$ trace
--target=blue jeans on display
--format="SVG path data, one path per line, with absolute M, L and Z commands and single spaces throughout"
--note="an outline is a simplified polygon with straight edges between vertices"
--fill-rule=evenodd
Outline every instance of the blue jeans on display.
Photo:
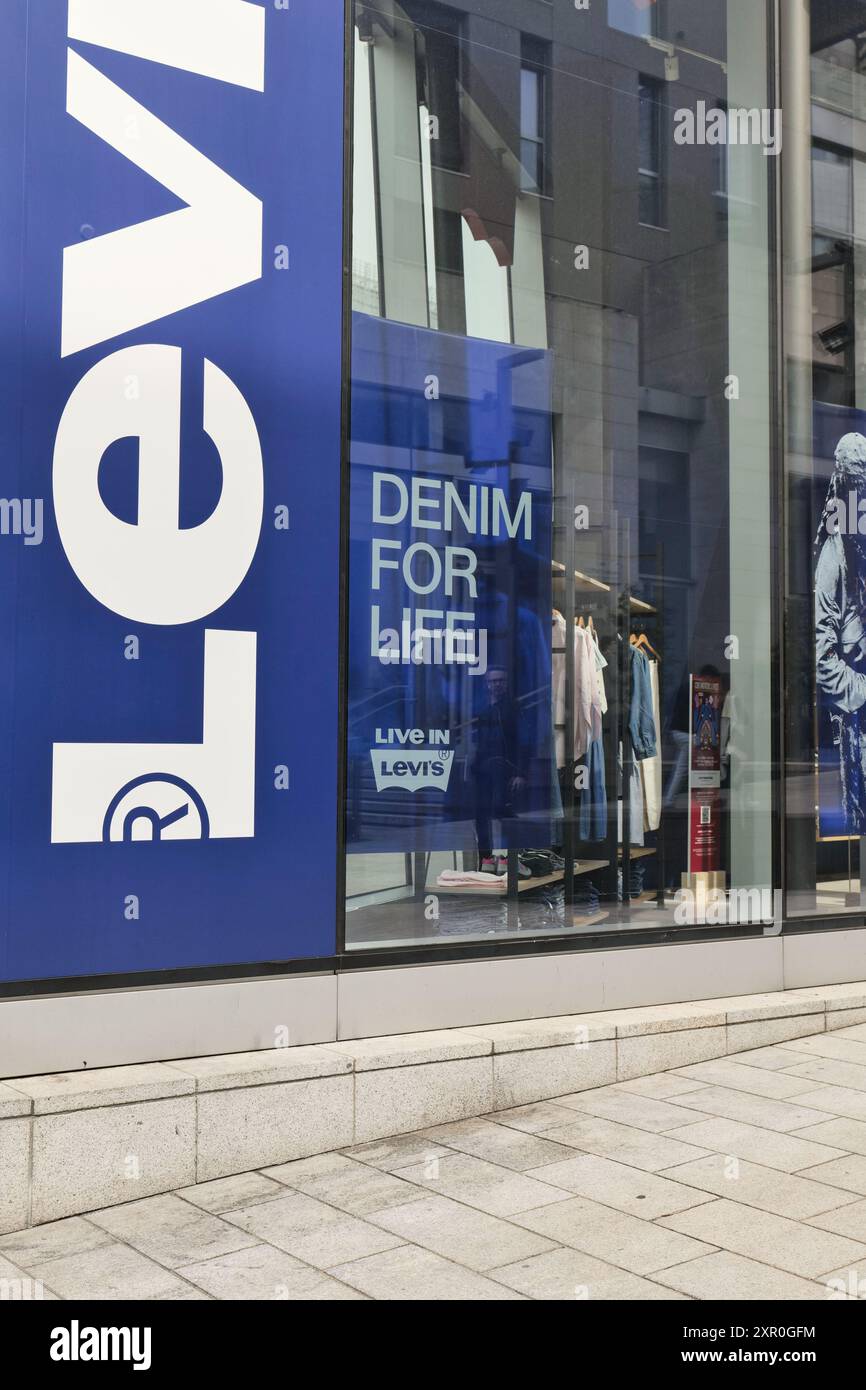
M 607 832 L 607 800 L 605 782 L 604 751 L 602 739 L 598 738 L 591 741 L 585 757 L 578 765 L 587 769 L 588 785 L 581 790 L 579 810 L 578 833 L 581 840 L 594 842 L 605 839 Z

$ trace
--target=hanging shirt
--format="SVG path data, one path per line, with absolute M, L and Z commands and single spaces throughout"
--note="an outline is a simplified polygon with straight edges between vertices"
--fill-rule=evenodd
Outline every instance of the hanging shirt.
M 574 707 L 574 738 L 572 758 L 576 760 L 584 756 L 592 742 L 602 736 L 602 712 L 607 708 L 600 662 L 607 665 L 592 634 L 588 629 L 574 625 L 573 671 Z M 552 662 L 552 698 L 553 718 L 556 729 L 556 759 L 558 768 L 565 766 L 567 761 L 565 733 L 566 711 L 566 649 L 567 626 L 564 618 L 558 613 L 553 616 L 552 625 L 553 646 L 555 650 Z
M 607 667 L 608 662 L 601 652 L 597 632 L 593 628 L 591 635 L 595 649 L 596 672 L 598 688 L 600 711 L 602 715 L 607 714 L 608 708 L 603 671 Z
M 575 630 L 575 716 L 574 755 L 576 759 L 584 756 L 592 742 L 602 735 L 602 712 L 598 679 L 597 648 L 591 632 L 587 628 L 578 626 Z
M 661 815 L 662 769 L 660 730 L 659 674 L 657 662 L 650 660 L 648 664 L 649 668 L 656 750 L 655 754 L 638 762 L 642 782 L 644 805 L 644 829 L 651 831 L 659 829 Z

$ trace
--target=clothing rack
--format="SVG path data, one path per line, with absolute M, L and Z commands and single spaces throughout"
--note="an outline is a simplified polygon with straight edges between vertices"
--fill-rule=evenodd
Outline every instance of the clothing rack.
M 566 709 L 565 737 L 567 750 L 574 750 L 574 624 L 578 609 L 577 596 L 582 595 L 599 636 L 608 633 L 608 676 L 609 734 L 603 741 L 608 810 L 605 858 L 592 863 L 593 872 L 608 867 L 605 897 L 629 909 L 647 905 L 647 897 L 631 898 L 631 861 L 657 855 L 657 884 L 651 900 L 663 907 L 666 876 L 664 822 L 661 818 L 654 845 L 635 845 L 630 791 L 635 760 L 628 727 L 631 696 L 631 664 L 630 639 L 633 623 L 658 617 L 658 607 L 632 592 L 630 525 L 628 517 L 612 523 L 608 540 L 609 573 L 619 574 L 623 583 L 619 589 L 579 569 L 576 564 L 576 537 L 566 509 L 565 542 L 568 563 L 553 561 L 554 578 L 562 585 L 557 601 L 566 623 L 565 699 Z M 566 911 L 576 926 L 583 920 L 574 916 L 575 861 L 583 843 L 577 833 L 574 758 L 567 756 L 563 793 L 563 846 Z M 657 589 L 663 583 L 662 554 L 659 548 L 655 564 Z M 661 637 L 657 636 L 653 645 L 662 657 Z M 656 730 L 661 757 L 661 728 Z M 624 751 L 621 770 L 619 766 L 619 747 Z
M 658 881 L 654 899 L 660 907 L 664 904 L 665 870 L 663 819 L 659 827 L 657 846 L 632 846 L 630 782 L 634 760 L 628 728 L 631 688 L 629 639 L 632 622 L 658 617 L 657 607 L 632 592 L 629 520 L 613 521 L 609 531 L 607 548 L 610 573 L 620 573 L 624 584 L 619 589 L 577 567 L 577 537 L 572 521 L 574 510 L 563 501 L 566 522 L 556 529 L 564 536 L 566 559 L 551 561 L 554 606 L 563 614 L 566 634 L 564 647 L 551 650 L 565 656 L 565 723 L 554 727 L 564 733 L 567 775 L 562 780 L 562 852 L 564 868 L 551 874 L 520 880 L 518 870 L 519 851 L 514 847 L 505 849 L 504 891 L 460 886 L 436 889 L 437 893 L 505 897 L 508 931 L 519 930 L 519 897 L 528 891 L 563 882 L 566 925 L 591 926 L 610 916 L 607 910 L 585 917 L 575 917 L 575 881 L 590 872 L 598 878 L 603 897 L 630 909 L 645 904 L 629 896 L 631 860 L 658 854 Z M 579 612 L 590 616 L 601 642 L 607 638 L 609 733 L 603 740 L 605 785 L 607 789 L 607 835 L 590 856 L 578 834 L 574 749 L 575 717 L 575 625 Z M 416 856 L 415 893 L 424 896 L 427 865 L 424 856 Z M 622 787 L 622 844 L 619 830 L 618 749 L 623 748 Z M 661 557 L 659 553 L 656 578 L 661 585 Z M 618 870 L 622 870 L 622 894 L 618 886 Z M 660 637 L 653 643 L 661 653 Z

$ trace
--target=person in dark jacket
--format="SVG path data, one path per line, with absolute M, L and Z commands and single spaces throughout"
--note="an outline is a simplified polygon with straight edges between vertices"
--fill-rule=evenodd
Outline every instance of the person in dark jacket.
M 859 506 L 866 501 L 866 436 L 851 432 L 840 439 L 835 452 L 835 465 L 815 543 L 815 619 L 817 684 L 829 709 L 839 755 L 843 814 L 847 831 L 853 834 L 866 834 L 866 630 L 864 626 L 864 601 L 866 597 L 866 536 L 859 534 Z
M 476 809 L 476 829 L 480 869 L 487 870 L 493 858 L 494 820 L 509 820 L 518 813 L 526 784 L 525 749 L 522 745 L 520 711 L 510 695 L 508 673 L 504 668 L 490 667 L 485 675 L 485 702 L 475 721 L 476 740 L 474 766 Z

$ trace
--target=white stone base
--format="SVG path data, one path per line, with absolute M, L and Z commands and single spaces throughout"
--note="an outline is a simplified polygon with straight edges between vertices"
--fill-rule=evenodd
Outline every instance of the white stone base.
M 0 1232 L 4 1233 L 184 1186 L 436 1125 L 676 1068 L 866 1021 L 866 985 L 858 983 L 491 1025 L 5 1080 L 0 1086 Z

